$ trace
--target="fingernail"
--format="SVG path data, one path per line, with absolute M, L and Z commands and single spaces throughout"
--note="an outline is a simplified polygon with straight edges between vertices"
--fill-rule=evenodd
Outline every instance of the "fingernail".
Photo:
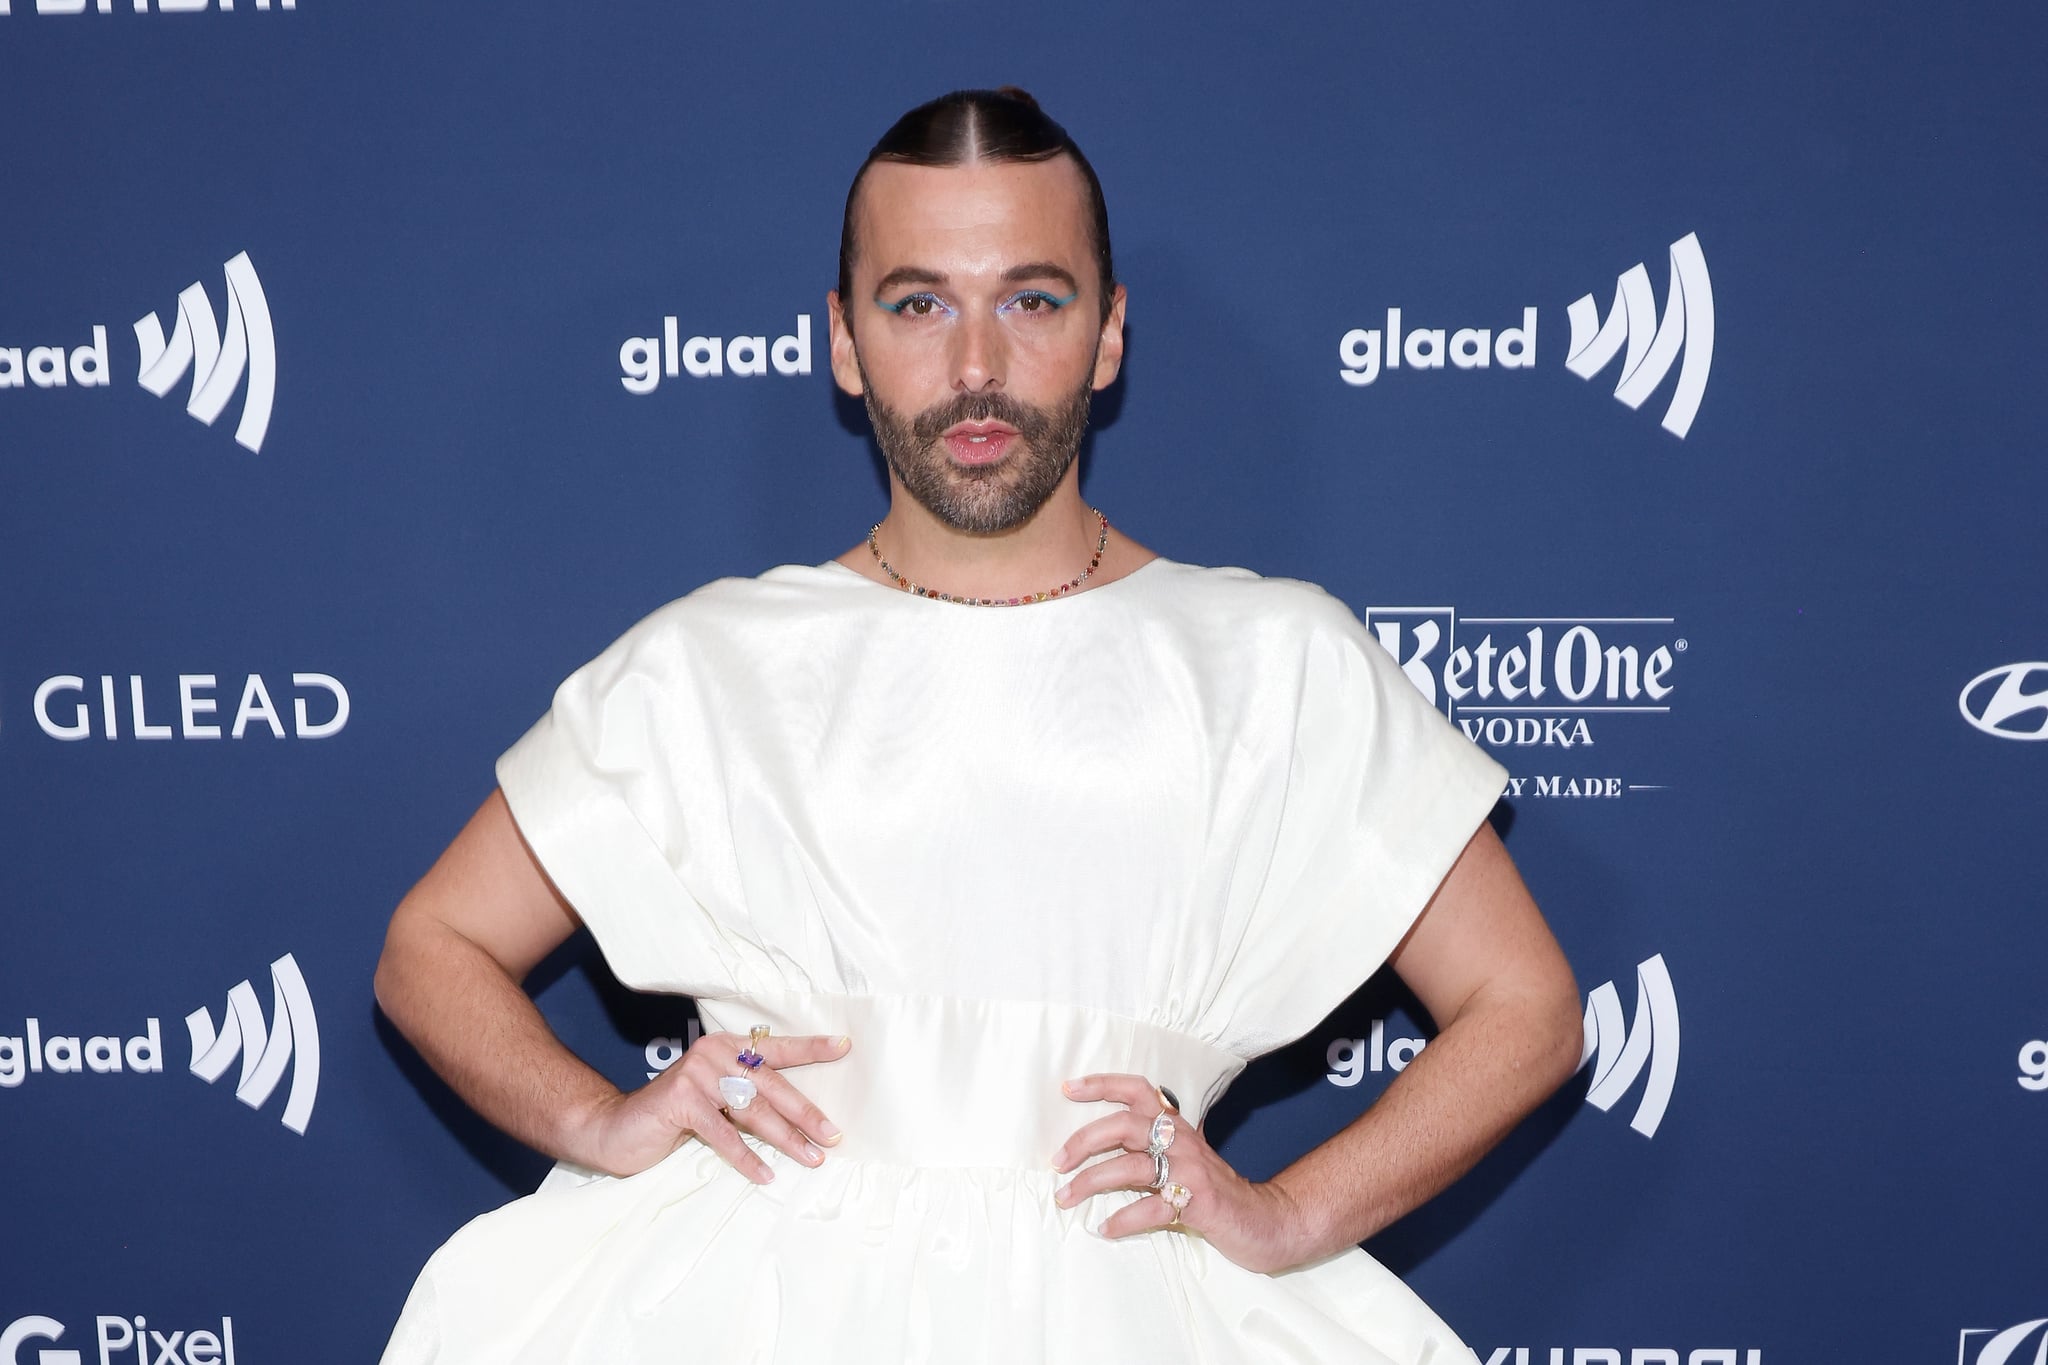
M 815 1146 L 807 1142 L 804 1149 L 809 1159 L 815 1162 L 821 1162 L 824 1158 L 824 1154 Z
M 1074 1087 L 1078 1083 L 1074 1080 L 1066 1080 L 1061 1083 L 1062 1092 L 1071 1093 Z
M 836 1143 L 842 1136 L 841 1130 L 829 1120 L 824 1120 L 818 1130 L 818 1136 L 831 1143 Z
M 1072 1188 L 1070 1184 L 1061 1186 L 1055 1190 L 1055 1203 L 1063 1207 L 1069 1202 L 1072 1194 Z
M 1051 1164 L 1052 1171 L 1063 1173 L 1066 1165 L 1065 1159 L 1063 1153 L 1054 1157 Z
M 836 1048 L 843 1050 L 850 1046 L 850 1037 L 845 1035 L 841 1035 L 833 1038 L 833 1043 Z

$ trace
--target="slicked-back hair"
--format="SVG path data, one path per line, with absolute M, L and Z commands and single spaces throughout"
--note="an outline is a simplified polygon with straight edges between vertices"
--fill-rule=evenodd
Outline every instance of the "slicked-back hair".
M 876 143 L 857 172 L 847 194 L 840 236 L 838 290 L 847 318 L 854 314 L 850 299 L 852 266 L 857 250 L 855 215 L 859 193 L 869 167 L 880 160 L 935 167 L 959 166 L 978 161 L 1043 161 L 1069 155 L 1080 169 L 1086 187 L 1100 288 L 1102 318 L 1107 320 L 1115 281 L 1106 205 L 1096 172 L 1066 130 L 1042 111 L 1030 93 L 1011 85 L 992 90 L 960 90 L 942 96 L 905 113 Z

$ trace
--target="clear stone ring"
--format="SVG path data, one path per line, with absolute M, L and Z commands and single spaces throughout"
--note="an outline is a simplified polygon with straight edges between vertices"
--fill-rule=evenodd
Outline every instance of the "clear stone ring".
M 1172 1115 L 1163 1112 L 1153 1118 L 1150 1129 L 1147 1150 L 1149 1154 L 1158 1155 L 1167 1151 L 1175 1140 L 1176 1130 Z

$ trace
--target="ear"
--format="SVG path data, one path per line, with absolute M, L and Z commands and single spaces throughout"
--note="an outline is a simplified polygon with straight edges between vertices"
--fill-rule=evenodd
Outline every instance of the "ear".
M 834 289 L 827 294 L 827 312 L 830 342 L 829 348 L 832 373 L 839 388 L 850 396 L 861 397 L 864 391 L 852 333 L 844 315 L 843 301 Z
M 1109 314 L 1103 323 L 1098 343 L 1091 387 L 1098 391 L 1107 387 L 1119 373 L 1124 351 L 1124 337 L 1123 332 L 1126 301 L 1126 291 L 1124 285 L 1116 284 L 1113 289 Z

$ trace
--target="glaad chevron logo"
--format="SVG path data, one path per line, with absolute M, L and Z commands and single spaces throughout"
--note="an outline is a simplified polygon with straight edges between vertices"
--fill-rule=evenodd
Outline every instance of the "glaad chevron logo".
M 234 1094 L 250 1108 L 262 1108 L 296 1054 L 292 1082 L 281 1120 L 284 1126 L 303 1136 L 312 1115 L 319 1081 L 320 1049 L 317 1021 L 306 985 L 293 956 L 289 952 L 272 963 L 273 1016 L 267 1030 L 252 983 L 246 979 L 231 988 L 218 1032 L 204 1006 L 184 1017 L 192 1047 L 191 1072 L 213 1084 L 240 1055 L 241 1070 Z
M 2048 662 L 2035 661 L 2005 665 L 1982 673 L 1965 685 L 1958 699 L 1959 710 L 1966 722 L 1985 733 L 2009 740 L 2048 740 Z M 2039 684 L 2030 691 L 2025 687 L 2030 681 Z
M 259 452 L 271 416 L 276 380 L 276 357 L 271 318 L 263 288 L 246 250 L 225 263 L 227 316 L 225 336 L 217 327 L 212 305 L 201 283 L 195 282 L 180 293 L 175 327 L 167 343 L 155 311 L 134 323 L 134 330 L 140 349 L 139 384 L 162 398 L 191 370 L 193 378 L 186 412 L 210 427 L 221 414 L 247 370 L 248 382 L 235 440 L 253 452 Z
M 1647 1138 L 1654 1136 L 1664 1117 L 1675 1083 L 1680 1053 L 1680 1021 L 1670 977 L 1660 953 L 1638 965 L 1636 1010 L 1631 1025 L 1624 1030 L 1620 1000 L 1614 982 L 1604 983 L 1589 994 L 1584 1020 L 1584 1040 L 1580 1070 L 1593 1063 L 1593 1075 L 1586 1101 L 1604 1112 L 1613 1109 L 1647 1068 L 1648 1078 L 1630 1126 Z
M 1572 337 L 1565 367 L 1587 381 L 1602 371 L 1626 342 L 1627 349 L 1615 389 L 1615 398 L 1635 410 L 1654 392 L 1682 351 L 1679 377 L 1661 425 L 1682 440 L 1689 432 L 1704 394 L 1711 365 L 1715 328 L 1711 282 L 1696 233 L 1689 233 L 1671 245 L 1669 286 L 1663 318 L 1657 319 L 1647 268 L 1640 262 L 1618 277 L 1614 300 L 1604 323 L 1599 317 L 1592 293 L 1586 294 L 1567 307 Z
M 1589 381 L 1620 354 L 1624 355 L 1615 390 L 1616 398 L 1634 410 L 1648 400 L 1678 361 L 1679 376 L 1662 425 L 1681 440 L 1689 433 L 1708 383 L 1715 335 L 1715 316 L 1711 282 L 1696 233 L 1689 233 L 1670 246 L 1671 278 L 1665 310 L 1660 320 L 1646 265 L 1640 263 L 1619 275 L 1610 313 L 1602 320 L 1591 292 L 1567 306 L 1572 335 L 1565 368 Z M 1539 308 L 1522 306 L 1518 324 L 1501 328 L 1416 326 L 1399 306 L 1386 309 L 1384 328 L 1351 328 L 1339 340 L 1340 379 L 1356 389 L 1376 384 L 1384 372 L 1531 370 L 1537 366 Z
M 1965 1329 L 1960 1334 L 1957 1365 L 2048 1365 L 2048 1317 L 2020 1323 L 2001 1331 L 1994 1329 Z

